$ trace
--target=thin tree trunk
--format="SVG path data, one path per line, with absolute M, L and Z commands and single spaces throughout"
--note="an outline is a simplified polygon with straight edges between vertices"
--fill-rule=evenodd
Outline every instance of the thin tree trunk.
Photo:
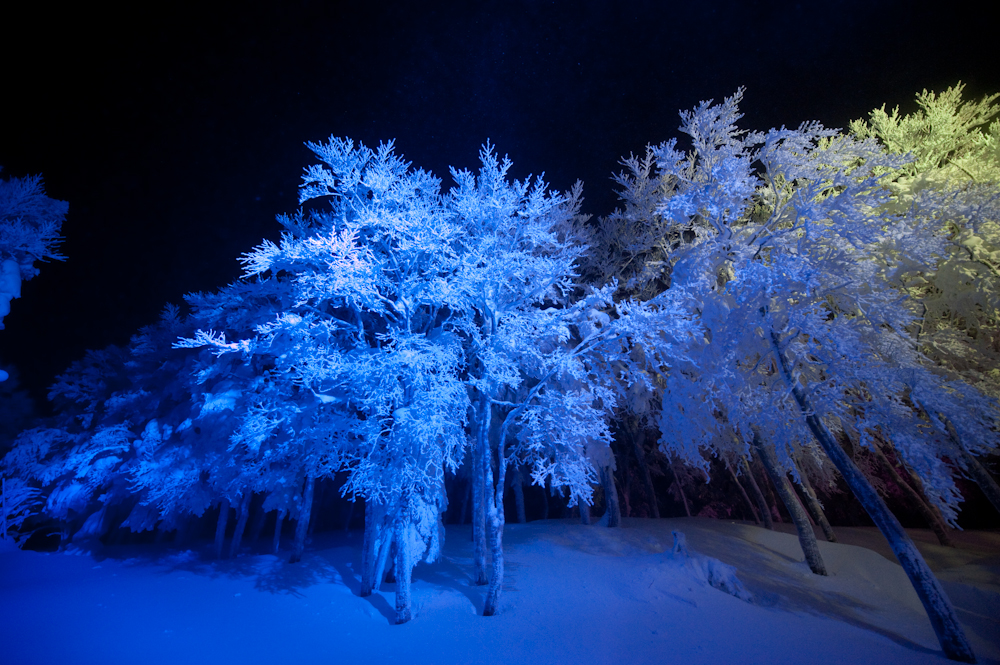
M 796 464 L 800 481 L 800 486 L 804 500 L 805 506 L 810 513 L 815 523 L 820 527 L 823 532 L 825 537 L 828 542 L 837 542 L 837 539 L 817 497 L 804 471 Z
M 607 524 L 608 527 L 613 528 L 620 527 L 621 523 L 621 512 L 618 497 L 617 489 L 615 484 L 614 473 L 610 465 L 599 467 L 599 472 L 605 496 Z
M 772 516 L 778 523 L 785 524 L 781 514 L 779 501 L 775 496 L 772 486 L 773 484 L 769 481 L 770 477 L 765 468 L 764 474 L 765 478 L 764 486 L 767 492 L 770 502 L 769 506 L 773 506 L 774 510 L 773 511 Z
M 378 526 L 380 522 L 379 516 L 380 510 L 376 504 L 366 499 L 365 506 L 365 524 L 363 538 L 361 570 L 361 587 L 359 593 L 360 597 L 367 597 L 372 594 L 376 586 L 375 570 L 378 551 Z
M 914 490 L 918 492 L 921 496 L 925 498 L 925 502 L 929 507 L 936 518 L 940 523 L 945 525 L 946 530 L 950 529 L 939 508 L 935 505 L 926 500 L 926 492 L 920 478 L 904 460 L 899 460 L 901 467 L 907 472 L 907 481 Z
M 489 580 L 486 568 L 486 502 L 489 487 L 486 483 L 487 471 L 492 479 L 492 466 L 489 459 L 490 448 L 489 438 L 492 410 L 490 399 L 487 395 L 481 394 L 478 408 L 478 419 L 475 446 L 473 477 L 473 530 L 474 570 L 474 584 L 479 586 L 488 584 Z
M 374 590 L 379 590 L 383 582 L 390 583 L 395 583 L 394 566 L 392 562 L 395 558 L 396 546 L 394 531 L 391 524 L 386 523 L 383 528 L 383 534 L 381 543 L 376 562 Z
M 392 547 L 394 536 L 394 527 L 386 506 L 380 504 L 366 503 L 365 512 L 365 530 L 362 561 L 362 575 L 360 597 L 370 596 L 374 591 L 379 590 L 386 574 L 386 567 Z
M 549 495 L 548 488 L 543 485 L 541 489 L 542 489 L 542 495 L 543 507 L 542 520 L 547 520 L 549 517 Z
M 652 480 L 648 465 L 646 462 L 642 443 L 643 444 L 645 437 L 645 432 L 639 419 L 635 419 L 636 425 L 634 436 L 629 434 L 637 461 L 642 474 L 643 480 L 648 497 L 649 504 L 654 518 L 659 519 L 660 513 Z
M 223 555 L 223 550 L 226 528 L 229 516 L 230 504 L 229 499 L 223 498 L 220 503 L 220 511 L 217 523 L 214 546 L 216 559 L 221 559 Z
M 628 454 L 628 450 L 619 445 L 618 450 L 620 454 L 616 455 L 616 468 L 619 477 L 616 479 L 616 483 L 621 489 L 622 500 L 624 504 L 624 517 L 631 517 L 632 513 L 631 502 L 631 492 L 630 475 L 627 470 L 628 464 L 627 458 Z
M 379 571 L 380 578 L 384 583 L 393 584 L 396 582 L 395 569 L 395 563 L 397 544 L 395 538 L 395 530 L 390 523 L 387 527 L 392 535 L 391 540 L 387 541 L 384 560 L 380 560 Z M 381 587 L 376 586 L 376 590 Z
M 773 522 L 769 507 L 765 498 L 761 490 L 745 457 L 741 457 L 743 474 L 749 480 L 765 529 L 774 530 Z
M 349 534 L 354 512 L 356 508 L 356 502 L 357 501 L 353 500 L 349 502 L 346 518 L 344 524 L 344 528 L 345 534 Z
M 408 622 L 412 618 L 411 601 L 411 588 L 412 570 L 415 564 L 411 548 L 407 546 L 410 526 L 406 517 L 407 511 L 402 506 L 397 516 L 394 529 L 395 535 L 394 539 L 397 544 L 395 554 L 395 582 L 396 586 L 395 597 L 396 621 L 397 625 Z
M 498 613 L 504 573 L 504 559 L 502 545 L 502 540 L 505 518 L 502 504 L 506 469 L 506 463 L 503 438 L 507 435 L 505 426 L 501 432 L 500 438 L 498 442 L 498 476 L 495 490 L 487 493 L 489 498 L 487 506 L 489 520 L 490 540 L 490 545 L 492 557 L 492 564 L 488 590 L 483 612 L 483 616 L 492 616 Z M 492 464 L 486 459 L 486 490 L 494 489 Z
M 253 511 L 254 515 L 250 530 L 249 539 L 250 543 L 255 543 L 259 541 L 259 538 L 266 520 L 266 514 L 263 508 L 263 501 L 266 497 L 261 494 L 261 500 Z
M 934 532 L 941 545 L 954 547 L 943 523 L 939 520 L 923 497 L 918 494 L 912 486 L 904 480 L 876 443 L 869 448 L 878 459 L 896 484 L 908 497 L 911 505 L 917 509 L 926 522 Z
M 963 466 L 972 479 L 980 488 L 997 511 L 1000 512 L 1000 486 L 985 467 L 964 446 L 951 422 L 942 416 L 950 435 L 961 454 Z
M 280 540 L 283 523 L 286 512 L 283 508 L 276 511 L 276 517 L 275 528 L 273 536 L 273 553 L 276 554 L 280 551 Z
M 459 522 L 460 525 L 464 525 L 466 522 L 468 514 L 468 506 L 472 491 L 472 480 L 469 478 L 465 484 L 463 495 L 463 499 L 461 507 Z
M 592 521 L 590 511 L 590 506 L 582 501 L 578 503 L 578 504 L 581 521 L 582 525 L 591 525 Z
M 792 376 L 787 360 L 779 347 L 777 335 L 771 332 L 771 344 L 785 384 L 792 393 L 807 424 L 815 437 L 887 540 L 890 546 L 913 585 L 926 611 L 946 657 L 956 661 L 974 663 L 976 659 L 946 593 L 903 528 L 862 473 L 839 445 L 814 409 L 806 393 Z
M 514 494 L 516 507 L 517 519 L 518 523 L 523 524 L 527 522 L 525 508 L 525 504 L 523 486 L 523 479 L 520 467 L 515 466 L 512 473 L 511 483 Z
M 323 506 L 326 494 L 327 483 L 320 479 L 319 486 L 319 492 L 315 499 L 315 503 L 317 507 L 317 514 L 318 516 L 323 514 Z M 311 537 L 315 530 L 318 519 L 315 520 L 311 519 L 308 527 L 307 536 Z
M 767 443 L 763 442 L 755 430 L 754 435 L 754 446 L 771 480 L 790 515 L 797 530 L 799 542 L 810 570 L 815 574 L 826 576 L 827 573 L 812 526 L 809 524 L 808 517 L 798 500 L 784 470 L 780 468 L 775 455 Z
M 683 488 L 680 475 L 677 471 L 676 465 L 673 459 L 671 457 L 669 461 L 677 489 L 682 499 L 685 511 L 687 517 L 691 517 L 690 506 Z
M 239 506 L 236 526 L 234 532 L 229 551 L 229 557 L 234 558 L 238 554 L 249 513 L 250 503 L 252 496 L 252 492 L 245 490 Z
M 754 506 L 749 497 L 744 487 L 739 481 L 737 476 L 728 461 L 724 459 L 723 462 L 731 478 L 738 488 L 740 494 L 749 510 L 751 516 L 757 525 L 761 523 Z
M 806 505 L 802 498 L 800 491 L 796 491 L 796 483 L 790 480 L 789 481 L 789 485 L 792 489 L 792 495 L 805 515 L 808 522 L 812 527 L 816 527 L 817 525 L 811 513 L 806 507 Z M 789 474 L 787 472 L 784 477 L 788 478 Z
M 300 561 L 304 550 L 305 541 L 311 516 L 314 488 L 314 477 L 308 476 L 305 482 L 305 486 L 303 492 L 302 502 L 296 526 L 295 536 L 293 546 L 293 551 L 289 563 L 295 563 Z

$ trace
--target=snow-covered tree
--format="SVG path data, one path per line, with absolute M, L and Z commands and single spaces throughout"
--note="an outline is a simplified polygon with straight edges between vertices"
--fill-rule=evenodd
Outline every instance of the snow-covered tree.
M 1000 108 L 995 102 L 1000 95 L 988 95 L 978 102 L 962 101 L 964 86 L 960 83 L 940 94 L 924 91 L 915 98 L 921 110 L 901 117 L 898 108 L 887 114 L 884 106 L 871 112 L 868 121 L 858 120 L 850 125 L 854 136 L 875 138 L 893 154 L 912 154 L 913 160 L 886 174 L 884 181 L 894 192 L 897 206 L 935 206 L 940 229 L 948 243 L 944 258 L 933 271 L 911 271 L 900 275 L 899 287 L 909 295 L 918 322 L 913 331 L 926 355 L 993 397 L 1000 397 L 1000 203 L 1000 120 L 994 120 Z M 939 435 L 954 461 L 979 484 L 996 508 L 1000 511 L 1000 487 L 976 457 L 976 446 L 969 447 L 956 428 L 935 417 Z
M 345 410 L 342 402 L 308 389 L 298 379 L 307 327 L 279 329 L 296 319 L 294 314 L 284 315 L 294 296 L 291 281 L 274 279 L 251 279 L 238 282 L 217 293 L 188 296 L 198 331 L 175 344 L 179 348 L 210 348 L 217 357 L 214 361 L 207 358 L 198 371 L 199 381 L 221 382 L 219 409 L 233 408 L 235 422 L 228 437 L 228 464 L 233 473 L 223 505 L 238 505 L 237 533 L 242 533 L 251 492 L 264 495 L 262 511 L 276 511 L 278 527 L 286 516 L 297 521 L 291 562 L 301 559 L 313 503 L 313 489 L 317 479 L 332 478 L 344 465 L 343 447 L 354 431 L 352 415 Z M 220 515 L 218 548 L 225 530 L 225 510 Z
M 66 258 L 57 251 L 61 240 L 60 231 L 68 209 L 68 203 L 56 200 L 46 196 L 40 175 L 23 178 L 0 179 L 0 329 L 3 329 L 3 317 L 10 313 L 10 300 L 20 297 L 21 282 L 27 281 L 39 273 L 34 263 L 49 260 L 62 260 Z M 5 372 L 0 372 L 0 381 L 7 377 Z
M 880 176 L 905 164 L 906 158 L 888 155 L 872 140 L 858 141 L 813 123 L 761 133 L 738 130 L 740 91 L 721 105 L 704 102 L 682 116 L 681 130 L 692 139 L 692 151 L 681 152 L 674 139 L 652 149 L 656 159 L 655 177 L 666 191 L 653 219 L 664 228 L 659 246 L 669 255 L 669 286 L 682 315 L 697 317 L 705 332 L 687 349 L 690 362 L 669 373 L 661 411 L 663 445 L 682 454 L 689 463 L 699 463 L 702 451 L 735 445 L 739 454 L 776 452 L 776 461 L 794 472 L 792 453 L 815 439 L 887 538 L 918 592 L 948 657 L 969 662 L 974 658 L 945 593 L 900 525 L 836 441 L 835 430 L 857 432 L 865 446 L 876 433 L 894 437 L 899 451 L 914 467 L 941 506 L 955 506 L 951 476 L 926 432 L 927 416 L 910 400 L 926 388 L 939 405 L 960 391 L 938 375 L 917 349 L 908 332 L 914 320 L 894 281 L 900 271 L 935 264 L 944 249 L 929 206 L 889 212 L 890 193 Z M 988 417 L 975 420 L 981 440 L 987 440 L 984 420 L 996 420 L 996 403 L 966 400 L 958 405 L 966 409 L 989 405 Z
M 233 469 L 240 469 L 230 450 L 230 436 L 236 426 L 234 411 L 240 408 L 233 385 L 243 366 L 237 362 L 223 378 L 203 372 L 211 353 L 173 350 L 172 345 L 178 335 L 193 333 L 193 322 L 180 317 L 176 308 L 167 308 L 160 323 L 144 328 L 125 349 L 114 347 L 88 354 L 58 377 L 50 392 L 58 413 L 40 426 L 24 432 L 3 462 L 5 471 L 42 489 L 46 497 L 45 514 L 64 522 L 66 536 L 101 536 L 120 526 L 139 532 L 156 528 L 170 532 L 232 492 Z
M 397 622 L 410 620 L 409 580 L 413 566 L 420 558 L 435 559 L 439 550 L 439 513 L 444 510 L 443 481 L 445 469 L 456 470 L 464 449 L 468 398 L 460 376 L 465 360 L 460 339 L 454 332 L 457 229 L 441 205 L 438 180 L 395 156 L 391 142 L 373 150 L 341 138 L 326 142 L 308 144 L 321 162 L 307 169 L 300 197 L 302 203 L 322 198 L 331 204 L 280 219 L 285 229 L 279 244 L 266 241 L 244 257 L 247 276 L 282 294 L 281 306 L 248 337 L 232 342 L 218 332 L 203 330 L 181 346 L 210 345 L 220 354 L 240 353 L 246 362 L 265 365 L 270 389 L 258 393 L 237 436 L 252 454 L 279 456 L 299 465 L 307 490 L 318 477 L 346 469 L 345 493 L 366 500 L 365 590 L 376 588 L 392 542 L 396 542 Z
M 480 154 L 482 165 L 478 173 L 452 170 L 457 184 L 446 199 L 447 208 L 455 213 L 462 229 L 463 261 L 458 282 L 465 295 L 463 328 L 469 356 L 468 384 L 475 404 L 474 480 L 488 517 L 492 564 L 484 615 L 498 612 L 503 578 L 503 496 L 508 466 L 526 464 L 534 483 L 567 491 L 570 503 L 590 504 L 592 487 L 611 465 L 609 421 L 623 389 L 614 377 L 638 375 L 647 363 L 666 365 L 677 336 L 686 334 L 686 323 L 666 316 L 667 303 L 611 302 L 615 286 L 584 290 L 579 278 L 580 260 L 587 250 L 579 225 L 580 186 L 567 194 L 549 192 L 541 179 L 509 180 L 510 160 L 497 158 L 488 144 Z M 475 535 L 477 579 L 482 582 L 485 554 L 481 531 Z M 636 340 L 647 339 L 649 353 L 630 356 Z
M 870 112 L 868 120 L 855 120 L 850 125 L 850 133 L 860 139 L 875 138 L 892 154 L 912 156 L 912 160 L 894 169 L 887 182 L 897 194 L 911 197 L 923 189 L 949 189 L 962 182 L 986 183 L 1000 181 L 1000 120 L 994 119 L 1000 109 L 995 103 L 1000 93 L 986 96 L 978 102 L 963 101 L 962 97 L 965 86 L 961 82 L 939 94 L 925 90 L 915 96 L 920 110 L 912 114 L 900 115 L 898 106 L 890 113 L 886 112 L 885 105 Z
M 506 176 L 511 164 L 485 145 L 478 173 L 453 170 L 456 187 L 442 196 L 437 179 L 396 157 L 390 143 L 372 151 L 342 138 L 310 146 L 321 161 L 306 172 L 300 200 L 328 199 L 331 209 L 312 209 L 281 219 L 286 229 L 279 244 L 266 242 L 244 257 L 247 272 L 286 294 L 270 321 L 259 324 L 253 336 L 236 341 L 204 329 L 181 346 L 211 346 L 220 354 L 239 353 L 248 362 L 265 357 L 274 377 L 300 396 L 268 406 L 267 424 L 323 414 L 323 424 L 307 437 L 318 442 L 328 432 L 318 461 L 348 471 L 344 491 L 367 502 L 362 593 L 377 589 L 390 549 L 395 551 L 398 622 L 409 620 L 409 573 L 419 557 L 434 558 L 439 550 L 439 515 L 445 508 L 443 473 L 456 470 L 468 441 L 465 426 L 472 397 L 475 503 L 481 516 L 489 512 L 492 565 L 486 614 L 497 612 L 503 575 L 502 500 L 507 463 L 528 464 L 535 482 L 568 489 L 572 501 L 588 501 L 596 473 L 587 455 L 608 445 L 607 416 L 616 399 L 602 377 L 634 337 L 654 328 L 647 320 L 663 316 L 664 306 L 611 305 L 609 289 L 578 297 L 575 262 L 583 249 L 574 232 L 579 196 L 549 193 L 541 180 L 510 181 Z M 480 527 L 476 561 L 480 576 L 485 578 L 485 528 Z M 659 333 L 658 353 L 669 344 L 669 334 Z
M 486 518 L 488 513 L 494 567 L 492 593 L 499 593 L 497 570 L 502 570 L 502 544 L 496 538 L 502 531 L 502 497 L 508 460 L 507 441 L 498 439 L 500 424 L 512 410 L 516 394 L 526 380 L 535 383 L 545 374 L 544 365 L 570 334 L 565 328 L 565 304 L 572 287 L 574 261 L 581 248 L 571 230 L 579 201 L 548 191 L 542 180 L 509 181 L 510 160 L 500 160 L 488 144 L 480 153 L 482 165 L 478 172 L 452 170 L 457 185 L 447 196 L 447 206 L 461 226 L 463 247 L 459 281 L 464 297 L 462 311 L 469 358 L 469 387 L 475 403 L 473 473 L 473 518 L 476 582 L 486 583 Z M 573 462 L 564 454 L 560 459 L 563 472 L 553 479 L 553 486 L 571 485 L 571 502 L 589 494 L 589 466 L 584 460 L 580 440 L 562 452 L 576 454 Z M 520 461 L 541 464 L 542 447 L 536 445 L 534 459 Z M 543 486 L 553 467 L 534 478 Z M 495 454 L 499 464 L 494 480 L 491 458 Z M 487 614 L 497 611 L 494 603 L 488 603 Z
M 21 284 L 39 273 L 34 263 L 50 260 L 62 260 L 66 258 L 58 252 L 61 227 L 68 210 L 68 203 L 50 198 L 45 193 L 40 175 L 22 178 L 0 179 L 0 331 L 4 328 L 3 318 L 10 313 L 11 300 L 21 296 Z M 21 479 L 12 476 L 8 482 L 6 473 L 4 477 L 3 506 L 3 524 L 0 531 L 0 537 L 6 537 L 7 528 L 17 528 L 32 513 L 38 490 Z M 0 395 L 4 401 L 3 410 L 8 417 L 5 429 L 24 419 L 30 404 L 9 388 Z M 7 380 L 11 374 L 0 367 L 0 382 Z M 8 441 L 1 441 L 0 453 L 6 451 Z M 6 440 L 13 432 L 0 432 Z

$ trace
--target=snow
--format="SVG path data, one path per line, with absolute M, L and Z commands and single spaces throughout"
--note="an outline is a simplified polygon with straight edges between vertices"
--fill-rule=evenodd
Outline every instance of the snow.
M 287 555 L 244 554 L 231 561 L 212 562 L 198 552 L 169 550 L 152 546 L 106 547 L 89 552 L 42 553 L 0 549 L 0 635 L 5 663 L 185 663 L 533 663 L 823 663 L 944 663 L 935 635 L 909 582 L 874 528 L 837 528 L 842 543 L 818 543 L 831 575 L 819 578 L 808 571 L 794 534 L 770 531 L 747 524 L 700 518 L 653 520 L 625 519 L 623 528 L 611 529 L 558 519 L 506 526 L 504 538 L 507 566 L 501 615 L 480 617 L 487 588 L 471 586 L 472 554 L 470 527 L 449 526 L 442 556 L 435 564 L 420 564 L 413 570 L 413 621 L 396 627 L 391 583 L 369 598 L 359 598 L 361 532 L 317 535 L 299 564 L 286 564 Z M 1000 536 L 998 532 L 959 532 L 957 550 L 925 543 L 927 534 L 915 530 L 911 534 L 950 595 L 980 663 L 1000 663 Z M 691 558 L 712 557 L 731 567 L 755 599 L 752 604 L 709 586 L 697 569 L 671 553 L 674 530 L 684 533 Z

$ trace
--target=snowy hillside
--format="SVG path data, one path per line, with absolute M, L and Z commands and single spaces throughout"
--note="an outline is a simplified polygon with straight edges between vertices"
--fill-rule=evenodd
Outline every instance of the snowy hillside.
M 395 626 L 391 583 L 369 598 L 358 597 L 361 533 L 317 536 L 299 564 L 287 564 L 287 557 L 247 553 L 229 561 L 211 562 L 199 552 L 136 547 L 48 554 L 17 550 L 0 552 L 0 638 L 6 663 L 140 663 L 144 665 L 214 663 L 708 663 L 946 663 L 920 602 L 899 566 L 874 550 L 889 551 L 874 528 L 837 528 L 842 544 L 819 543 L 831 577 L 810 575 L 795 536 L 734 522 L 694 519 L 627 520 L 620 530 L 553 520 L 506 526 L 506 592 L 499 616 L 481 617 L 486 588 L 471 586 L 472 550 L 469 527 L 448 526 L 444 555 L 437 564 L 416 566 L 413 578 L 414 621 Z M 910 532 L 951 596 L 980 663 L 1000 662 L 1000 533 L 957 532 L 958 549 L 926 544 L 923 532 Z M 755 600 L 751 604 L 706 585 L 690 561 L 670 555 L 673 529 L 685 533 L 693 557 L 713 557 L 733 566 Z

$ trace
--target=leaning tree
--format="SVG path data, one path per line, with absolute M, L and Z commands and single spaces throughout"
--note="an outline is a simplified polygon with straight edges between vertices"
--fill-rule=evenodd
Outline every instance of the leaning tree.
M 956 504 L 951 476 L 928 432 L 932 417 L 912 398 L 928 390 L 926 401 L 949 402 L 968 413 L 986 404 L 995 423 L 997 405 L 989 401 L 956 398 L 960 389 L 920 354 L 909 332 L 915 319 L 896 285 L 899 272 L 921 266 L 932 271 L 945 247 L 933 220 L 946 202 L 936 198 L 901 210 L 893 209 L 881 176 L 905 163 L 905 157 L 887 155 L 873 140 L 859 141 L 812 123 L 760 133 L 738 130 L 740 91 L 718 106 L 706 101 L 682 116 L 681 130 L 691 138 L 691 151 L 679 151 L 675 139 L 653 148 L 662 197 L 655 220 L 667 230 L 664 240 L 669 286 L 682 316 L 697 317 L 704 334 L 689 341 L 688 364 L 669 374 L 670 388 L 663 396 L 664 444 L 695 459 L 697 449 L 736 445 L 740 453 L 773 453 L 790 469 L 793 452 L 814 439 L 837 468 L 889 542 L 922 601 L 947 656 L 968 662 L 975 659 L 946 595 L 902 527 L 836 440 L 837 431 L 854 432 L 865 446 L 877 435 L 896 435 L 897 448 L 944 507 Z

